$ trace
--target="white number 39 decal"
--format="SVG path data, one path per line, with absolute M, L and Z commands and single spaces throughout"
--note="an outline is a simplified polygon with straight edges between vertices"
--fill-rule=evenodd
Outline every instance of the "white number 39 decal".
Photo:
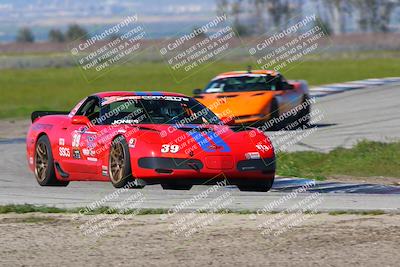
M 167 152 L 173 153 L 177 153 L 179 150 L 179 146 L 177 145 L 173 145 L 163 144 L 161 150 L 162 153 L 169 153 Z

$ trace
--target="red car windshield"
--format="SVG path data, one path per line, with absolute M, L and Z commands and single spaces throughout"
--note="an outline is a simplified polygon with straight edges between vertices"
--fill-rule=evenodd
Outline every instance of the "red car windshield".
M 112 100 L 106 99 L 104 100 L 100 118 L 106 118 L 102 124 L 179 124 L 183 125 L 190 124 L 219 124 L 221 123 L 218 117 L 207 108 L 197 101 L 189 97 L 163 96 L 143 96 L 139 97 L 128 97 Z

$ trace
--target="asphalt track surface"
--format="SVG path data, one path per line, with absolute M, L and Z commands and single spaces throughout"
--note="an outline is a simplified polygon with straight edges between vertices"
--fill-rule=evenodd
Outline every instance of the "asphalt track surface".
M 400 97 L 400 83 L 377 86 L 319 97 L 312 110 L 321 110 L 324 115 L 322 119 L 315 123 L 316 128 L 303 131 L 304 137 L 291 146 L 285 147 L 285 150 L 305 150 L 328 151 L 339 146 L 350 147 L 360 140 L 365 139 L 381 141 L 391 141 L 400 139 L 400 115 L 399 111 Z M 318 193 L 317 197 L 321 200 L 315 207 L 317 211 L 357 211 L 380 210 L 393 213 L 400 213 L 400 187 L 368 184 L 320 183 L 304 192 L 290 195 L 309 181 L 300 179 L 281 178 L 276 180 L 273 190 L 267 193 L 251 192 L 240 192 L 235 186 L 227 186 L 210 193 L 206 197 L 185 206 L 182 210 L 193 210 L 201 207 L 224 193 L 229 192 L 231 203 L 226 207 L 235 210 L 258 210 L 275 202 L 271 210 L 278 211 L 296 208 L 296 204 Z M 64 188 L 40 187 L 36 182 L 32 173 L 28 171 L 25 155 L 25 145 L 22 138 L 12 140 L 0 140 L 0 205 L 9 204 L 22 204 L 26 203 L 62 207 L 83 207 L 97 201 L 103 200 L 116 190 L 109 183 L 95 182 L 75 182 Z M 141 208 L 161 208 L 168 209 L 192 199 L 207 190 L 209 186 L 195 186 L 189 191 L 180 191 L 162 190 L 159 185 L 148 186 L 141 190 L 130 190 L 120 193 L 117 197 L 102 203 L 107 206 L 112 206 L 140 191 L 145 196 Z M 273 142 L 285 135 L 291 132 L 275 133 Z
M 396 140 L 400 140 L 400 83 L 393 83 L 385 85 L 375 86 L 328 95 L 321 98 L 317 98 L 316 103 L 313 107 L 313 111 L 318 114 L 315 117 L 316 121 L 314 125 L 316 129 L 308 129 L 302 133 L 306 136 L 295 144 L 287 147 L 283 150 L 290 151 L 294 151 L 311 150 L 315 151 L 326 152 L 340 146 L 346 148 L 350 148 L 359 141 L 364 139 L 388 142 Z M 284 136 L 293 134 L 289 131 L 274 134 L 272 139 L 277 144 L 281 138 L 286 144 Z

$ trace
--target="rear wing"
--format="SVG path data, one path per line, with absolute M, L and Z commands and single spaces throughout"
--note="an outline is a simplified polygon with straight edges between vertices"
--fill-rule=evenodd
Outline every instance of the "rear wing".
M 71 112 L 67 111 L 33 111 L 31 115 L 31 121 L 33 122 L 37 119 L 41 117 L 43 117 L 49 115 L 67 115 Z

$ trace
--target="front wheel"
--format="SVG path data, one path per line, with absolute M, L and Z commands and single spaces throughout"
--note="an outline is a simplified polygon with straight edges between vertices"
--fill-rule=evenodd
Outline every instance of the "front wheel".
M 270 117 L 267 122 L 268 127 L 269 125 L 269 130 L 276 131 L 280 130 L 282 127 L 282 122 L 279 122 L 280 113 L 279 109 L 279 105 L 276 99 L 273 99 L 271 103 L 270 110 L 270 114 L 269 112 Z
M 128 145 L 125 139 L 119 136 L 113 140 L 110 150 L 109 157 L 109 175 L 112 185 L 116 188 L 120 188 L 124 187 L 129 188 L 142 188 L 145 186 L 140 186 L 135 184 L 135 180 L 133 177 L 131 169 L 129 149 Z
M 299 112 L 297 120 L 299 121 L 299 125 L 304 128 L 308 128 L 310 125 L 310 116 L 311 108 L 309 102 L 309 97 L 306 95 L 305 95 L 302 102 L 303 107 L 301 111 Z
M 42 135 L 38 140 L 35 147 L 34 163 L 35 169 L 35 176 L 39 185 L 44 186 L 67 186 L 69 183 L 69 181 L 61 181 L 57 179 L 54 166 L 54 159 L 52 154 L 50 141 L 46 135 Z

